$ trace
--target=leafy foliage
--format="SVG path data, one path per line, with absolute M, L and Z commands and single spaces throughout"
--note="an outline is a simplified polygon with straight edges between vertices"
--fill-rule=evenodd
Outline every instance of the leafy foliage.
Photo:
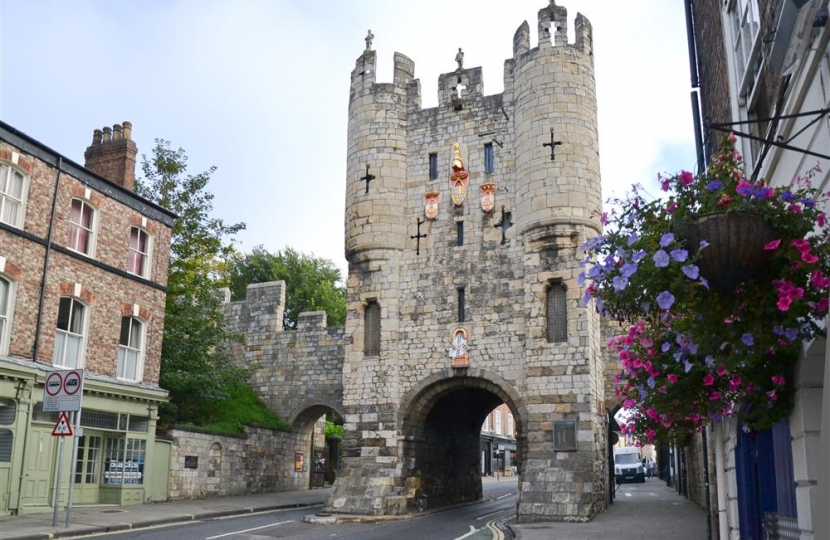
M 283 431 L 290 431 L 291 427 L 277 417 L 275 413 L 265 405 L 255 392 L 247 384 L 240 382 L 232 382 L 226 388 L 228 396 L 221 408 L 211 420 L 198 426 L 201 429 L 209 431 L 223 433 L 244 434 L 244 425 L 249 425 Z
M 243 223 L 227 225 L 220 219 L 210 217 L 213 195 L 207 191 L 207 185 L 215 168 L 196 175 L 186 175 L 187 157 L 182 149 L 172 150 L 168 141 L 157 139 L 151 158 L 142 155 L 144 177 L 136 181 L 136 192 L 141 196 L 170 210 L 179 216 L 172 231 L 160 380 L 160 386 L 170 391 L 170 402 L 161 411 L 160 425 L 167 426 L 175 423 L 208 424 L 220 416 L 231 397 L 230 389 L 236 388 L 246 380 L 245 371 L 233 365 L 222 344 L 241 340 L 240 336 L 230 334 L 223 328 L 219 302 L 214 293 L 217 286 L 214 264 L 233 253 L 233 245 L 227 238 L 246 227 Z
M 299 313 L 311 311 L 325 311 L 327 315 L 327 325 L 338 326 L 345 324 L 346 306 L 346 289 L 342 284 L 340 271 L 330 260 L 302 254 L 289 247 L 276 253 L 270 253 L 261 246 L 257 246 L 248 255 L 238 255 L 231 260 L 228 271 L 228 278 L 233 300 L 244 300 L 246 293 L 246 289 L 249 284 L 283 280 L 286 285 L 286 304 L 283 325 L 285 329 L 296 329 Z

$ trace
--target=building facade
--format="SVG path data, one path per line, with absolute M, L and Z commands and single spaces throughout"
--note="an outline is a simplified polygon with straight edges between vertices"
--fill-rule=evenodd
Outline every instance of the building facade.
M 725 132 L 736 132 L 737 147 L 744 156 L 746 176 L 765 179 L 774 185 L 790 185 L 798 175 L 814 170 L 813 185 L 827 192 L 830 187 L 830 126 L 827 107 L 830 102 L 830 27 L 827 0 L 685 0 L 689 27 L 693 106 L 699 106 L 700 164 L 715 150 Z M 807 539 L 829 538 L 826 506 L 828 499 L 828 426 L 830 422 L 830 397 L 827 391 L 830 359 L 825 338 L 804 344 L 802 356 L 792 375 L 795 405 L 791 415 L 770 430 L 755 432 L 744 429 L 735 418 L 712 426 L 709 438 L 710 485 L 717 486 L 712 495 L 713 525 L 719 539 L 782 537 Z
M 482 425 L 480 439 L 481 475 L 510 475 L 514 473 L 514 466 L 517 449 L 516 441 L 515 420 L 512 413 L 507 405 L 501 404 L 488 414 Z
M 175 215 L 137 196 L 133 191 L 136 150 L 129 122 L 96 131 L 82 167 L 24 133 L 0 121 L 0 491 L 0 515 L 37 512 L 68 502 L 70 485 L 74 504 L 97 503 L 133 504 L 166 499 L 170 448 L 154 441 L 158 406 L 167 400 L 167 392 L 158 387 L 170 241 Z M 59 437 L 53 435 L 60 413 L 43 411 L 45 378 L 54 370 L 84 370 L 77 455 L 73 464 L 73 437 L 67 437 L 63 455 L 58 455 Z M 56 499 L 54 488 L 59 462 L 63 464 L 62 490 Z M 71 430 L 78 426 L 70 415 Z
M 393 83 L 376 82 L 376 53 L 371 48 L 371 32 L 351 74 L 345 226 L 349 294 L 343 374 L 344 462 L 327 506 L 330 511 L 359 514 L 398 513 L 418 492 L 427 496 L 431 506 L 481 498 L 480 434 L 484 418 L 498 403 L 505 403 L 516 422 L 516 464 L 520 485 L 518 520 L 587 520 L 604 510 L 607 492 L 604 370 L 598 313 L 580 301 L 579 247 L 599 230 L 601 199 L 591 25 L 580 13 L 575 18 L 575 40 L 569 44 L 566 9 L 552 2 L 538 12 L 538 46 L 531 48 L 527 21 L 518 28 L 513 39 L 513 57 L 505 61 L 503 94 L 484 96 L 482 69 L 465 67 L 461 48 L 455 58 L 457 69 L 439 76 L 439 105 L 422 109 L 419 82 L 414 76 L 414 61 L 396 52 Z

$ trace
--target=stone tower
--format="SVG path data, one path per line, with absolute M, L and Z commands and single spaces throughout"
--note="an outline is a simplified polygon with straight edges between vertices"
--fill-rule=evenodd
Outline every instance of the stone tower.
M 483 419 L 499 402 L 507 403 L 516 421 L 520 491 L 517 517 L 523 521 L 588 519 L 605 509 L 606 490 L 603 362 L 598 314 L 581 302 L 579 245 L 598 232 L 601 201 L 591 23 L 580 14 L 576 18 L 574 43 L 568 44 L 566 10 L 552 2 L 538 13 L 538 47 L 531 48 L 527 21 L 514 34 L 513 57 L 504 62 L 504 94 L 484 96 L 482 68 L 464 68 L 460 48 L 455 71 L 439 75 L 439 106 L 421 109 L 420 87 L 411 59 L 395 53 L 393 83 L 377 83 L 371 36 L 351 75 L 345 229 L 349 299 L 343 372 L 344 464 L 327 507 L 332 512 L 359 514 L 401 513 L 419 492 L 427 495 L 431 507 L 481 498 L 479 434 Z

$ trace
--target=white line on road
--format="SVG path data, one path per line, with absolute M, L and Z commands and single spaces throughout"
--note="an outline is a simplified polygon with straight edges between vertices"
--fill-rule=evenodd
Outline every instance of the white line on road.
M 494 515 L 500 513 L 504 512 L 504 509 L 501 509 L 481 516 L 476 518 L 476 520 L 481 520 Z
M 496 499 L 497 501 L 510 496 L 514 494 L 512 493 L 507 493 L 501 496 Z
M 453 540 L 461 540 L 470 536 L 476 532 L 478 532 L 477 531 L 473 525 L 470 525 L 470 531 L 467 533 Z
M 632 497 L 632 494 L 628 492 L 626 492 L 625 495 L 627 497 Z
M 204 540 L 212 540 L 223 537 L 246 533 L 248 532 L 262 529 L 276 526 L 295 521 L 296 520 L 290 520 L 257 527 L 239 531 L 232 532 L 216 536 L 208 537 Z

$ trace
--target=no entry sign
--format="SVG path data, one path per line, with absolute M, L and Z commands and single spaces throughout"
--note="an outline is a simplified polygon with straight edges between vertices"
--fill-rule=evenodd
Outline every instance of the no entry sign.
M 65 371 L 57 370 L 49 373 L 46 378 L 44 388 L 43 412 L 52 412 L 79 411 L 81 407 L 81 402 L 83 383 L 83 370 L 73 370 Z

